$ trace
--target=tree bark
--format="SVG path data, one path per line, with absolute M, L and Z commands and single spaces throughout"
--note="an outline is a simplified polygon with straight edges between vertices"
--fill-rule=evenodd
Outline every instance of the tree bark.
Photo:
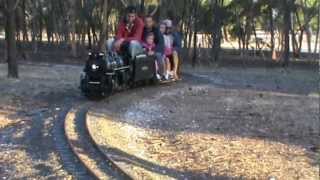
M 289 36 L 291 25 L 291 16 L 290 18 L 291 10 L 292 0 L 284 0 L 283 6 L 285 10 L 284 15 L 284 49 L 284 53 L 283 66 L 286 67 L 289 65 L 290 57 L 290 36 Z
M 145 0 L 140 0 L 140 15 L 142 18 L 145 14 Z
M 23 40 L 24 42 L 28 42 L 29 40 L 27 28 L 26 16 L 24 16 L 26 9 L 26 4 L 25 0 L 23 0 L 22 3 L 22 11 L 23 15 L 22 26 L 23 36 Z
M 38 38 L 37 40 L 38 32 L 38 23 L 37 18 L 38 14 L 37 11 L 38 7 L 38 3 L 37 1 L 35 2 L 30 2 L 29 0 L 29 4 L 31 8 L 31 13 L 32 17 L 31 22 L 31 32 L 32 48 L 33 52 L 35 55 L 38 51 Z
M 223 0 L 214 0 L 214 2 L 212 2 L 213 8 L 213 24 L 212 41 L 213 39 L 212 46 L 213 60 L 216 61 L 220 60 L 219 59 L 220 52 L 221 48 L 222 30 L 221 31 L 222 25 L 222 20 L 223 16 L 222 13 L 221 6 L 223 6 Z
M 269 7 L 269 16 L 270 26 L 271 42 L 271 47 L 270 45 L 271 52 L 271 56 L 274 61 L 275 59 L 276 61 L 277 57 L 275 50 L 275 38 L 274 23 L 273 13 L 273 9 L 270 5 Z
M 105 45 L 106 40 L 108 35 L 108 29 L 109 29 L 108 25 L 109 15 L 108 4 L 108 0 L 104 0 L 103 2 L 102 19 L 102 29 L 100 35 L 99 49 L 100 51 L 104 51 L 106 50 Z
M 317 52 L 317 48 L 319 41 L 320 26 L 320 4 L 318 7 L 318 12 L 317 25 L 316 36 L 316 40 L 314 50 L 314 54 L 318 53 Z
M 8 77 L 11 78 L 18 78 L 19 76 L 18 71 L 18 67 L 16 53 L 16 27 L 15 11 L 17 4 L 18 2 L 19 4 L 19 0 L 13 1 L 15 0 L 6 0 L 7 9 L 5 14 L 6 14 L 6 32 L 7 52 L 8 72 Z
M 306 32 L 307 41 L 308 53 L 310 54 L 312 52 L 311 41 L 312 35 L 311 28 L 308 23 L 306 26 L 305 32 Z
M 193 51 L 192 62 L 192 66 L 195 67 L 197 62 L 197 42 L 198 38 L 197 40 L 198 28 L 198 16 L 197 18 L 198 12 L 198 7 L 199 5 L 198 0 L 193 0 L 194 2 L 194 24 L 193 41 Z
M 72 57 L 77 57 L 77 52 L 76 35 L 76 23 L 75 25 L 76 19 L 76 0 L 69 0 L 70 4 L 70 8 L 69 21 L 71 22 L 69 22 L 71 34 L 70 42 L 71 48 L 71 53 Z
M 295 57 L 299 57 L 298 46 L 296 38 L 296 35 L 294 27 L 294 19 L 291 15 L 290 13 L 291 19 L 291 30 L 290 28 L 291 32 L 291 37 L 292 51 Z

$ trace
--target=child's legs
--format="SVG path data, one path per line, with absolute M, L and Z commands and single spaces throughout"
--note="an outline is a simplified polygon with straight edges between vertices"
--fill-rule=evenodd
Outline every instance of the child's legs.
M 171 72 L 172 66 L 170 61 L 170 57 L 166 57 L 165 61 L 166 59 L 166 66 L 167 74 L 170 70 Z
M 179 62 L 179 57 L 177 52 L 175 50 L 173 53 L 173 59 L 174 67 L 173 72 L 174 70 L 174 76 L 175 74 L 176 78 L 178 78 L 178 74 L 179 66 L 180 65 Z
M 155 68 L 157 73 L 159 73 L 159 67 L 157 61 L 155 61 Z
M 156 53 L 156 62 L 158 69 L 157 67 L 157 71 L 160 75 L 164 75 L 164 74 L 166 71 L 166 66 L 165 59 L 164 55 L 160 53 Z
M 181 73 L 182 60 L 183 61 L 181 54 L 181 49 L 176 49 L 175 52 L 176 53 L 179 60 L 178 67 L 178 72 L 177 70 L 179 77 Z

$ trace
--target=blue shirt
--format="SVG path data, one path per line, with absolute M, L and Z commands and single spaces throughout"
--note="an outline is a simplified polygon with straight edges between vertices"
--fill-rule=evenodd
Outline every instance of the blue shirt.
M 182 33 L 180 32 L 175 31 L 177 32 L 173 32 L 173 43 L 174 51 L 175 49 L 178 53 L 181 49 L 182 47 Z

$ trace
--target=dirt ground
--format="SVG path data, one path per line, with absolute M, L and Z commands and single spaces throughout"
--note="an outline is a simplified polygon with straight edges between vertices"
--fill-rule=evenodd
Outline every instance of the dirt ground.
M 89 118 L 91 122 L 90 128 L 96 140 L 105 153 L 125 157 L 121 162 L 125 162 L 126 166 L 135 177 L 143 176 L 147 179 L 220 179 L 236 178 L 253 179 L 267 179 L 273 177 L 280 179 L 317 179 L 319 174 L 317 155 L 319 148 L 319 97 L 317 86 L 317 73 L 313 71 L 254 68 L 243 69 L 239 68 L 219 68 L 212 72 L 204 69 L 192 70 L 187 70 L 186 81 L 169 87 L 160 87 L 156 90 L 143 90 L 131 93 L 130 98 L 119 95 L 110 99 L 110 103 L 103 102 L 92 109 Z
M 315 152 L 320 148 L 318 143 L 319 135 L 318 107 L 319 98 L 317 69 L 290 69 L 258 67 L 249 68 L 239 67 L 222 67 L 211 69 L 204 68 L 192 69 L 187 66 L 183 69 L 185 81 L 167 86 L 140 88 L 118 94 L 101 102 L 97 102 L 97 113 L 103 113 L 107 109 L 119 117 L 119 121 L 127 124 L 130 132 L 142 132 L 125 138 L 133 137 L 140 142 L 128 144 L 134 149 L 145 150 L 131 153 L 145 161 L 150 160 L 152 167 L 158 167 L 171 177 L 179 179 L 181 174 L 190 177 L 242 177 L 246 178 L 277 176 L 281 177 L 285 173 L 290 173 L 289 177 L 312 178 L 318 173 Z M 20 65 L 20 80 L 6 79 L 6 64 L 0 64 L 0 175 L 2 179 L 21 179 L 26 178 L 43 179 L 72 178 L 70 174 L 64 169 L 58 154 L 54 149 L 54 141 L 52 133 L 52 128 L 58 114 L 69 105 L 77 104 L 86 100 L 81 96 L 78 89 L 81 66 L 45 64 L 39 65 Z M 123 94 L 127 98 L 121 98 Z

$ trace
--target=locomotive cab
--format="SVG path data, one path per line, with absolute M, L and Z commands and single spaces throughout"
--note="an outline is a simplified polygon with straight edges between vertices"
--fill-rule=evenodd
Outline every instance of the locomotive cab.
M 137 82 L 150 79 L 151 80 L 156 77 L 156 73 L 155 60 L 154 62 L 155 57 L 153 56 L 148 56 L 145 54 L 140 54 L 135 57 L 134 66 L 134 81 Z
M 134 41 L 129 44 L 131 45 L 127 45 L 128 49 L 124 51 L 129 53 L 129 55 L 133 61 L 130 62 L 132 62 L 133 70 L 133 81 L 136 82 L 147 80 L 150 80 L 156 77 L 155 56 L 148 56 L 140 43 Z

